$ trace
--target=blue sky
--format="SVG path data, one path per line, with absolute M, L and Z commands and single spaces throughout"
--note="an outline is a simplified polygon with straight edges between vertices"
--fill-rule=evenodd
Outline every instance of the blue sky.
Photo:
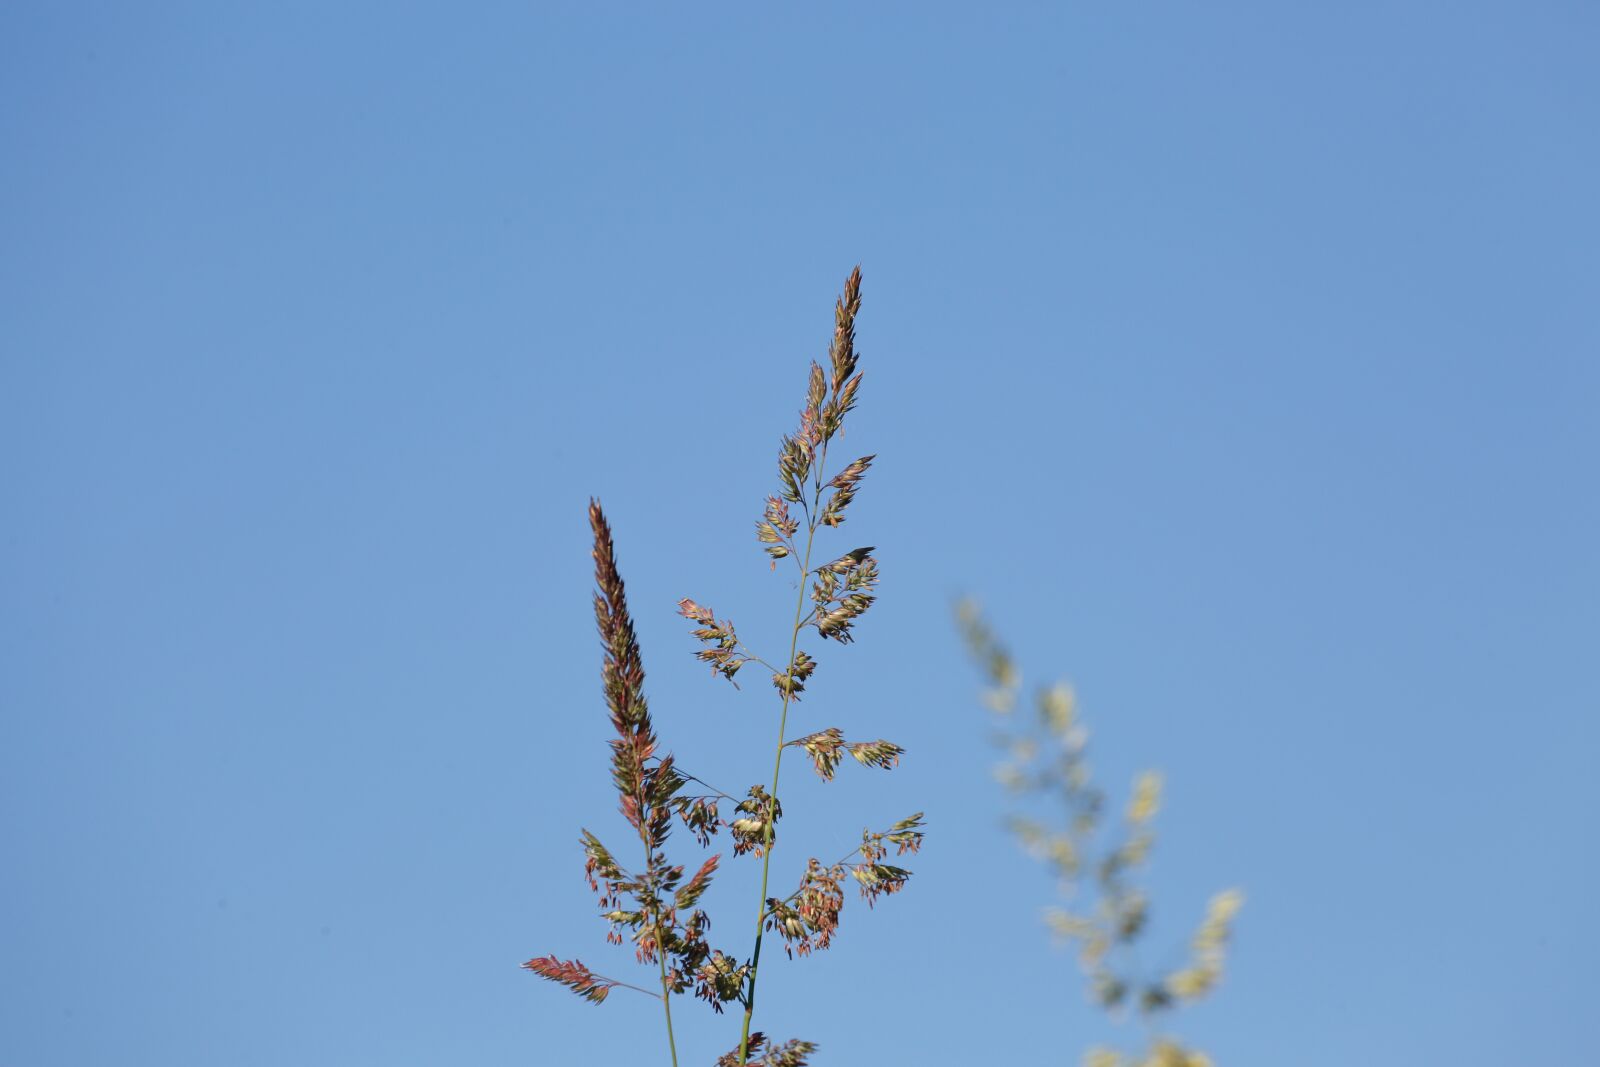
M 793 603 L 749 536 L 845 273 L 864 265 L 863 398 L 848 441 L 880 457 L 836 546 L 879 545 L 884 594 L 851 648 L 822 648 L 800 725 L 896 739 L 909 753 L 895 775 L 790 776 L 777 878 L 871 824 L 924 808 L 933 825 L 911 889 L 869 913 L 853 905 L 830 955 L 771 969 L 757 1025 L 822 1043 L 818 1065 L 1075 1062 L 1084 1046 L 1120 1037 L 1086 1005 L 1071 957 L 1050 947 L 1037 918 L 1053 887 L 1002 835 L 980 711 L 947 614 L 954 594 L 979 595 L 1036 680 L 1073 679 L 1108 782 L 1159 766 L 1169 782 L 1153 879 L 1157 943 L 1180 943 L 1215 888 L 1248 893 L 1225 989 L 1175 1026 L 1225 1065 L 1576 1062 L 1590 1051 L 1595 979 L 1596 637 L 1599 632 L 1600 85 L 1590 4 L 1381 4 L 673 5 L 9 4 L 0 16 L 0 844 L 0 1048 L 8 1065 L 663 1063 L 654 1007 L 640 997 L 589 1007 L 516 966 L 548 951 L 624 975 L 580 878 L 579 826 L 616 836 L 590 611 L 586 499 L 599 494 L 615 524 L 661 734 L 687 766 L 744 788 L 768 767 L 773 702 L 707 679 L 672 604 L 693 595 L 771 644 Z M 710 896 L 721 944 L 743 946 L 755 883 L 742 862 Z M 738 1027 L 687 1004 L 678 1012 L 685 1063 L 710 1063 Z

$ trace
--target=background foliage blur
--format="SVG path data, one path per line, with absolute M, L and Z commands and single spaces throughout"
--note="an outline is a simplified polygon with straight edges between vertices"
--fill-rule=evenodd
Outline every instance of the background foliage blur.
M 1154 905 L 1141 883 L 1156 840 L 1154 820 L 1162 804 L 1162 775 L 1150 769 L 1138 773 L 1120 820 L 1108 805 L 1108 793 L 1096 782 L 1088 757 L 1089 729 L 1078 712 L 1075 692 L 1064 682 L 1036 687 L 1031 708 L 1018 714 L 1024 688 L 1021 671 L 972 600 L 957 605 L 957 618 L 968 649 L 988 684 L 983 700 L 997 723 L 991 738 L 1004 755 L 995 768 L 997 780 L 1017 798 L 1020 809 L 1009 814 L 1006 824 L 1023 848 L 1045 863 L 1057 880 L 1062 903 L 1044 910 L 1047 925 L 1059 939 L 1077 947 L 1080 965 L 1089 980 L 1091 997 L 1114 1021 L 1135 1013 L 1148 1040 L 1138 1053 L 1097 1044 L 1084 1056 L 1087 1067 L 1212 1067 L 1212 1058 L 1172 1037 L 1166 1020 L 1177 1006 L 1205 997 L 1221 982 L 1233 921 L 1245 899 L 1237 888 L 1214 894 L 1183 958 L 1164 965 L 1151 962 L 1148 947 L 1140 951 Z

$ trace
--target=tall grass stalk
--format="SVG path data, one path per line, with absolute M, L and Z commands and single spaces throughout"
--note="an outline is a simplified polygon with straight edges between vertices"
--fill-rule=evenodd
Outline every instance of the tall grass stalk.
M 784 750 L 789 707 L 793 697 L 795 678 L 793 668 L 803 621 L 811 554 L 814 543 L 817 523 L 812 517 L 820 499 L 820 484 L 813 493 L 812 506 L 805 511 L 808 517 L 806 547 L 799 564 L 800 576 L 787 660 L 790 666 L 785 672 L 786 684 L 782 686 L 782 706 L 775 751 L 771 795 L 777 799 Z M 768 890 L 772 842 L 773 824 L 769 822 L 764 833 L 764 849 L 757 918 L 750 967 L 750 976 L 742 1025 L 739 1054 L 741 1065 L 748 1061 L 750 1028 L 755 1008 L 755 996 L 763 938 L 768 914 Z M 827 458 L 825 443 L 818 464 L 818 482 Z

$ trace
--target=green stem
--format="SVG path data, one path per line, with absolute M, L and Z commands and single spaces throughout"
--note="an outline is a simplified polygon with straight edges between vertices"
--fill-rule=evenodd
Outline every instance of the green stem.
M 756 985 L 767 907 L 768 880 L 774 828 L 770 812 L 763 834 L 763 864 L 757 924 L 742 1026 L 739 1062 L 741 1066 L 747 1064 L 750 1028 L 754 1010 Z M 809 564 L 817 525 L 810 509 L 808 513 L 808 539 L 801 574 L 788 660 L 790 677 L 797 649 L 806 593 L 806 582 L 810 572 Z M 792 686 L 785 686 L 771 792 L 771 803 L 776 807 L 782 756 L 784 751 L 787 713 L 792 697 Z
M 665 952 L 661 944 L 658 912 L 656 932 L 657 936 L 657 955 L 660 968 L 662 987 L 662 1000 L 664 1008 L 666 1029 L 669 1042 L 669 1049 L 673 1067 L 678 1065 L 670 1004 L 670 991 L 665 962 Z
M 660 967 L 661 993 L 672 1067 L 678 1067 L 670 1003 L 671 990 L 668 982 L 665 958 L 666 952 L 661 929 L 659 900 L 656 896 L 658 885 L 655 880 L 655 858 L 651 843 L 643 827 L 648 824 L 641 821 L 641 836 L 645 843 L 647 860 L 646 867 L 650 896 L 658 902 L 651 912 L 652 928 L 655 941 L 655 952 Z

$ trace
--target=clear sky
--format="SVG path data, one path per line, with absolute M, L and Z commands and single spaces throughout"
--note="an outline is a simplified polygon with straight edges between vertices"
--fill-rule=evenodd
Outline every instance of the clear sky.
M 1596 956 L 1600 444 L 1600 14 L 1591 3 L 1386 2 L 1329 4 L 5 4 L 0 23 L 0 1061 L 12 1066 L 662 1063 L 655 1006 L 622 992 L 595 1008 L 517 968 L 547 952 L 630 977 L 631 957 L 606 945 L 580 872 L 579 826 L 625 839 L 608 785 L 584 505 L 596 493 L 613 516 L 662 736 L 690 768 L 740 789 L 768 773 L 773 702 L 760 684 L 735 693 L 698 666 L 673 601 L 693 595 L 772 644 L 793 603 L 750 535 L 845 273 L 864 265 L 863 396 L 848 442 L 880 457 L 835 547 L 878 546 L 884 594 L 851 648 L 823 647 L 800 725 L 897 740 L 909 753 L 895 775 L 791 776 L 777 879 L 872 824 L 925 808 L 932 828 L 911 889 L 869 913 L 853 901 L 832 954 L 771 968 L 757 1025 L 822 1043 L 817 1065 L 1075 1063 L 1084 1046 L 1118 1036 L 1086 1004 L 1072 957 L 1049 946 L 1038 917 L 1053 888 L 1001 833 L 982 713 L 947 614 L 954 594 L 977 594 L 1037 680 L 1073 678 L 1108 782 L 1157 765 L 1170 787 L 1153 877 L 1157 944 L 1179 944 L 1216 888 L 1248 893 L 1226 987 L 1176 1025 L 1224 1066 L 1580 1062 L 1593 1053 Z M 717 943 L 744 952 L 755 883 L 742 860 L 711 895 Z M 684 1063 L 707 1064 L 737 1037 L 737 1022 L 682 1006 Z

